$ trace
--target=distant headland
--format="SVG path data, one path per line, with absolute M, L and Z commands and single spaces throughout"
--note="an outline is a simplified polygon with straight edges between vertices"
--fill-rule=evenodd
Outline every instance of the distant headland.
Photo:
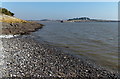
M 65 22 L 120 22 L 117 20 L 107 20 L 97 19 L 93 19 L 86 17 L 83 17 L 79 18 L 74 18 L 66 20 Z
M 96 19 L 92 19 L 88 17 L 82 17 L 78 18 L 75 18 L 63 20 L 55 20 L 47 19 L 35 20 L 29 20 L 32 21 L 37 21 L 35 22 L 40 21 L 57 21 L 62 23 L 65 22 L 120 22 L 120 20 L 110 20 L 98 19 L 94 18 Z

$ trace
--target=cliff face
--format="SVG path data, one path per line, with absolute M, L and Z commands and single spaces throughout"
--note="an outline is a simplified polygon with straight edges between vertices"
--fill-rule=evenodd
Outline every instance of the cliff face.
M 18 34 L 16 35 L 23 34 L 27 34 L 31 32 L 35 31 L 40 28 L 42 28 L 43 25 L 38 23 L 32 22 L 27 21 L 16 18 L 15 17 L 2 14 L 0 14 L 0 24 L 1 22 L 0 27 L 0 34 L 9 35 L 14 35 Z

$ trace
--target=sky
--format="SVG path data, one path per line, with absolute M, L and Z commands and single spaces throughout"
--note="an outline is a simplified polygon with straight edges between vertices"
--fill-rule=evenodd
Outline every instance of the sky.
M 118 18 L 118 3 L 116 2 L 3 2 L 2 5 L 3 8 L 6 8 L 12 12 L 15 13 L 15 16 L 21 19 L 28 20 L 33 20 L 50 19 L 56 20 L 61 19 L 67 19 L 79 17 L 87 17 L 91 18 L 104 19 L 117 20 Z

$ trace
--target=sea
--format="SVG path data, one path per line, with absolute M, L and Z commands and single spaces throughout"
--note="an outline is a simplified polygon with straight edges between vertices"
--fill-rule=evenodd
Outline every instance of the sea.
M 118 59 L 119 61 L 118 54 L 118 22 L 64 22 L 62 23 L 58 21 L 37 21 L 40 23 L 46 25 L 43 28 L 31 34 L 37 36 L 50 43 L 51 45 L 63 48 L 65 48 L 70 51 L 73 55 L 78 55 L 76 56 L 84 57 L 88 59 L 92 60 L 97 64 L 98 64 L 103 67 L 114 71 L 117 71 L 119 66 L 118 65 Z

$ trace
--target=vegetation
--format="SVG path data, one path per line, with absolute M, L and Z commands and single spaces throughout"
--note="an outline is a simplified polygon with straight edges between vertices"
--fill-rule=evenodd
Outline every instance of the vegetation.
M 78 18 L 68 19 L 68 21 L 75 20 L 92 20 L 90 18 L 86 17 L 80 17 L 82 18 Z
M 14 13 L 13 13 L 8 10 L 4 8 L 0 8 L 0 13 L 11 16 L 14 16 Z
M 25 23 L 29 21 L 25 21 L 25 20 L 19 19 L 14 17 L 14 13 L 13 13 L 8 10 L 4 8 L 0 8 L 0 14 L 4 14 L 4 15 L 2 15 L 2 17 L 0 17 L 0 22 L 7 22 L 7 23 Z M 6 16 L 7 14 L 8 16 Z M 1 16 L 1 15 L 0 15 Z
M 17 18 L 15 19 L 9 18 L 3 17 L 1 21 L 0 19 L 0 22 L 4 22 L 11 23 L 26 23 L 29 22 L 24 20 L 18 19 Z

